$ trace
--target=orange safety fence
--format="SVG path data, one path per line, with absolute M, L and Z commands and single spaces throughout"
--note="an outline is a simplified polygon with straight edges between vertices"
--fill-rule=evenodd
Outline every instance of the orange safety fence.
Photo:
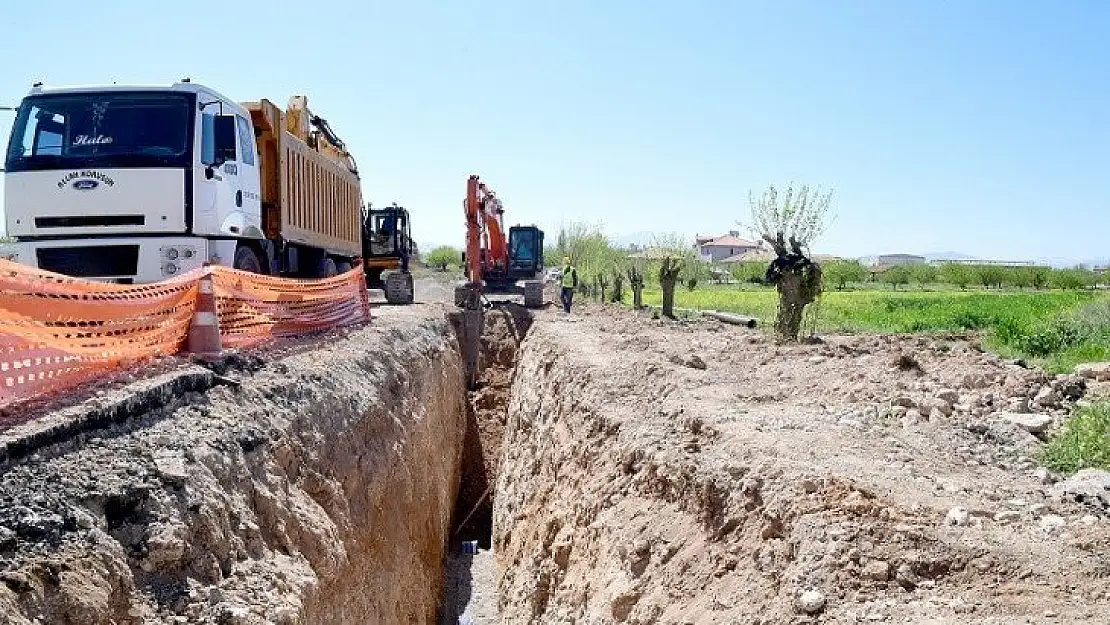
M 0 408 L 25 399 L 56 392 L 141 360 L 178 353 L 183 349 L 197 308 L 198 280 L 211 272 L 220 326 L 221 341 L 225 347 L 253 346 L 270 337 L 287 336 L 369 320 L 369 304 L 361 269 L 324 280 L 292 280 L 246 273 L 222 267 L 203 268 L 157 284 L 122 285 L 71 278 L 0 259 Z
M 224 347 L 246 347 L 272 337 L 294 336 L 314 331 L 358 323 L 370 319 L 369 304 L 363 271 L 360 267 L 340 276 L 318 280 L 294 280 L 249 273 L 217 266 L 212 268 L 212 274 L 221 338 Z

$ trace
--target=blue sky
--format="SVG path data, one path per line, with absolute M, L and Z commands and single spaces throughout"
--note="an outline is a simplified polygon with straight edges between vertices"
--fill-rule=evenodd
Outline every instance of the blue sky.
M 836 221 L 815 248 L 843 254 L 952 251 L 1007 258 L 1110 256 L 1110 3 L 1095 1 L 922 0 L 803 2 L 680 1 L 440 2 L 316 1 L 295 11 L 229 2 L 209 8 L 175 2 L 51 2 L 48 18 L 31 3 L 0 0 L 0 103 L 15 104 L 31 83 L 170 82 L 187 75 L 242 101 L 265 97 L 282 104 L 294 93 L 307 93 L 310 104 L 348 143 L 362 168 L 365 195 L 376 204 L 401 203 L 412 209 L 419 241 L 461 244 L 463 237 L 462 198 L 468 173 L 478 173 L 504 198 L 509 222 L 537 223 L 553 233 L 563 219 L 602 222 L 612 235 L 643 231 L 722 232 L 748 216 L 747 191 L 792 180 L 836 187 Z

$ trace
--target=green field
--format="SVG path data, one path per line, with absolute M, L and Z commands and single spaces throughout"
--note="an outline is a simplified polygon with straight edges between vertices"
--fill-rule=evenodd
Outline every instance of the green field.
M 1054 371 L 1066 371 L 1079 362 L 1110 359 L 1110 296 L 1090 291 L 904 291 L 830 291 L 821 296 L 818 312 L 818 330 L 825 332 L 872 332 L 897 333 L 982 331 L 989 347 L 1007 355 L 1027 357 Z M 676 307 L 731 312 L 753 316 L 766 323 L 773 319 L 778 294 L 770 289 L 743 290 L 733 286 L 708 286 L 689 291 L 681 287 L 676 292 Z M 644 289 L 644 304 L 659 306 L 662 293 L 657 289 Z

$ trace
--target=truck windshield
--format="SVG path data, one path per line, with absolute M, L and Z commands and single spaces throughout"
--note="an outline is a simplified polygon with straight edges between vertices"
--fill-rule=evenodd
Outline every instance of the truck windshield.
M 77 167 L 131 167 L 183 165 L 190 145 L 191 103 L 187 95 L 168 93 L 120 93 L 87 93 L 27 97 L 19 108 L 9 145 L 6 166 L 10 171 Z

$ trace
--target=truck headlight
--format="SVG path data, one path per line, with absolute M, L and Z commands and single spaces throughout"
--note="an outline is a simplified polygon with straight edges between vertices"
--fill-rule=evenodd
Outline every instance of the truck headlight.
M 178 266 L 174 263 L 170 262 L 171 263 L 166 263 L 163 267 L 163 275 L 175 275 L 179 270 Z
M 170 248 L 166 250 L 165 255 L 168 260 L 172 261 L 176 260 L 179 256 L 179 251 L 175 248 Z

